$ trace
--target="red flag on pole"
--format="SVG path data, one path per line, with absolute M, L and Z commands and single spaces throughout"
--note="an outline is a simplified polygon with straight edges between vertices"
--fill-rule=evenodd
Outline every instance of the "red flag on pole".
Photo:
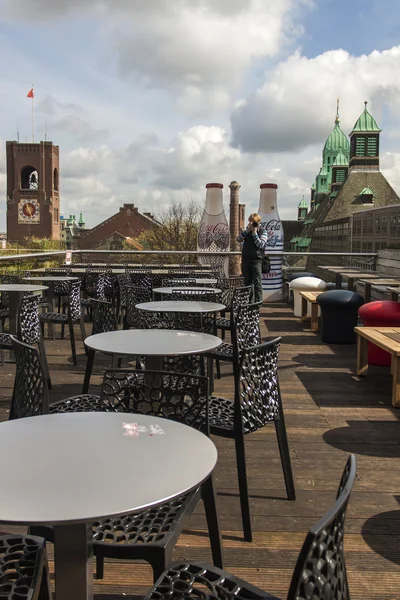
M 34 98 L 34 95 L 33 86 L 27 94 L 27 97 L 30 98 Z

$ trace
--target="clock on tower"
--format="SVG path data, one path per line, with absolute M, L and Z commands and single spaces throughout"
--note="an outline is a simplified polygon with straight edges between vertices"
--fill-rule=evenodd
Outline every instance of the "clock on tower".
M 7 175 L 7 237 L 10 242 L 23 242 L 25 238 L 33 236 L 39 238 L 60 239 L 59 210 L 60 206 L 59 187 L 59 147 L 48 141 L 37 143 L 21 143 L 7 140 L 6 145 Z

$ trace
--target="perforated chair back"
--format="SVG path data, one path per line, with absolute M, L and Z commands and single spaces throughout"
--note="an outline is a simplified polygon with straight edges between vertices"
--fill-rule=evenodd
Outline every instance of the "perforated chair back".
M 81 284 L 81 280 L 75 281 L 70 283 L 69 293 L 68 298 L 68 308 L 70 319 L 74 322 L 78 321 L 81 317 L 81 301 L 80 296 Z
M 151 301 L 151 292 L 146 288 L 139 287 L 135 286 L 127 286 L 126 290 L 127 300 L 125 317 L 124 322 L 124 328 L 141 328 L 141 313 L 135 308 L 137 304 Z
M 115 370 L 106 370 L 104 377 L 101 398 L 107 405 L 112 406 L 119 410 L 123 409 L 128 412 L 167 418 L 191 426 L 208 434 L 209 430 L 208 419 L 208 379 L 202 376 L 158 371 L 138 371 L 130 369 L 117 369 Z
M 235 397 L 238 409 L 241 413 L 243 425 L 245 433 L 251 433 L 272 422 L 279 411 L 281 400 L 278 377 L 278 357 L 281 338 L 277 338 L 259 345 L 243 349 L 239 368 L 238 377 L 234 379 L 237 387 Z
M 38 351 L 33 347 L 20 341 L 15 336 L 11 336 L 16 363 L 16 370 L 15 381 L 9 416 L 9 420 L 40 415 L 49 413 L 48 392 L 47 384 L 40 355 Z
M 312 527 L 307 535 L 296 564 L 288 594 L 288 600 L 350 600 L 344 552 L 344 528 L 346 511 L 356 474 L 356 459 L 354 455 L 350 455 L 346 464 L 339 487 L 337 498 L 335 503 L 318 523 Z
M 214 291 L 199 289 L 193 289 L 188 287 L 183 289 L 173 288 L 171 296 L 173 301 L 186 301 L 209 302 L 216 302 L 216 292 Z
M 92 335 L 118 330 L 117 320 L 113 304 L 104 300 L 90 299 L 90 301 L 93 313 L 93 322 Z
M 30 345 L 37 343 L 41 340 L 41 330 L 39 316 L 39 305 L 40 297 L 36 295 L 23 296 L 20 304 L 18 314 L 18 339 L 24 343 Z
M 234 362 L 238 363 L 245 349 L 261 344 L 261 337 L 259 319 L 261 303 L 254 303 L 240 306 L 232 320 L 231 334 L 234 354 L 237 358 Z

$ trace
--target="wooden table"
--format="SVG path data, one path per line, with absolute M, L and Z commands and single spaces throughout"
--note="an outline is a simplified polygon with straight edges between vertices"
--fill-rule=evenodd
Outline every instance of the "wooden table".
M 355 331 L 358 337 L 357 358 L 357 375 L 361 376 L 366 375 L 368 368 L 368 342 L 371 342 L 392 355 L 392 363 L 391 372 L 393 377 L 392 398 L 392 405 L 396 407 L 400 407 L 400 327 L 356 327 Z
M 336 288 L 341 290 L 342 279 L 343 277 L 347 278 L 348 282 L 348 291 L 354 291 L 354 284 L 356 280 L 364 279 L 362 280 L 371 279 L 379 279 L 379 275 L 366 271 L 362 271 L 344 270 L 344 271 L 336 273 Z
M 371 296 L 372 286 L 377 286 L 381 285 L 384 286 L 391 285 L 395 286 L 396 285 L 400 285 L 400 280 L 393 278 L 380 278 L 378 277 L 373 280 L 368 279 L 367 281 L 365 278 L 359 280 L 359 282 L 365 284 L 365 290 L 364 297 L 366 303 L 371 301 Z
M 304 291 L 300 291 L 300 296 L 302 297 L 301 316 L 301 320 L 304 321 L 308 319 L 308 301 L 311 305 L 311 331 L 318 332 L 318 310 L 317 297 L 324 292 Z
M 387 287 L 387 291 L 391 292 L 390 293 L 390 297 L 391 301 L 399 301 L 400 287 Z

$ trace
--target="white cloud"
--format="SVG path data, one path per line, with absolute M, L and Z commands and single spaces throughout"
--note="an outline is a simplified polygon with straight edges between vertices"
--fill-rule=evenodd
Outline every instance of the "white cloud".
M 302 29 L 297 21 L 302 7 L 312 5 L 311 0 L 127 0 L 86 0 L 85 4 L 77 0 L 70 2 L 53 2 L 49 0 L 6 0 L 7 14 L 18 19 L 32 18 L 45 23 L 50 19 L 59 19 L 63 14 L 72 15 L 90 11 L 95 24 L 97 17 L 101 33 L 117 56 L 120 74 L 125 79 L 129 77 L 145 86 L 161 88 L 172 92 L 178 103 L 179 108 L 191 115 L 223 110 L 229 108 L 233 99 L 232 95 L 242 82 L 245 72 L 255 60 L 276 56 L 286 43 L 300 34 Z
M 353 125 L 364 107 L 363 100 L 369 100 L 369 108 L 379 123 L 384 108 L 388 107 L 395 116 L 400 108 L 400 45 L 389 50 L 356 57 L 343 50 L 331 50 L 311 59 L 305 58 L 299 50 L 266 74 L 266 80 L 263 86 L 238 105 L 232 116 L 233 144 L 247 151 L 261 151 L 270 152 L 293 151 L 321 141 L 329 134 L 330 122 L 333 126 L 335 111 L 334 100 L 339 95 L 341 99 L 341 126 L 346 133 L 350 132 Z

